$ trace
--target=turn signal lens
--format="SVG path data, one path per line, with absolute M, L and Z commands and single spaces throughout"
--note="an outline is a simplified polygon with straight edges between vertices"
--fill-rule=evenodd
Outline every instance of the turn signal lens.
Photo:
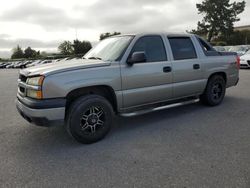
M 27 89 L 27 96 L 35 99 L 42 99 L 43 95 L 42 97 L 42 91 L 38 90 L 40 91 L 33 90 L 31 89 Z

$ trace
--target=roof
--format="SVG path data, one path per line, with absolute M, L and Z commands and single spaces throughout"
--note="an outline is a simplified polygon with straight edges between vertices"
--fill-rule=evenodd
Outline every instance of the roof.
M 117 36 L 129 36 L 127 35 L 136 36 L 151 35 L 161 35 L 174 36 L 178 37 L 179 36 L 190 36 L 194 34 L 185 33 L 181 33 L 165 32 L 138 32 L 138 33 L 122 34 Z

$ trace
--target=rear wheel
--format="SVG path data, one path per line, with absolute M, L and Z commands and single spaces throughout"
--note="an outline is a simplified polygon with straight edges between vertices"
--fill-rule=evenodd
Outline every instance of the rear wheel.
M 201 102 L 207 105 L 214 106 L 219 105 L 223 100 L 225 95 L 226 87 L 226 83 L 223 77 L 219 75 L 213 75 L 208 81 L 205 91 L 200 97 Z
M 112 123 L 113 110 L 111 104 L 103 97 L 96 95 L 88 95 L 90 96 L 85 96 L 78 99 L 70 106 L 67 117 L 67 130 L 70 135 L 80 143 L 88 144 L 96 142 L 104 138 L 110 130 Z

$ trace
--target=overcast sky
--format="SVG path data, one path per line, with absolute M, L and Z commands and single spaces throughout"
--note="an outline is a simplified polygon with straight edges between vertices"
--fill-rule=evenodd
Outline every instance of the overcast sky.
M 88 40 L 92 42 L 98 41 L 100 33 L 118 31 L 124 33 L 129 33 L 145 31 L 155 31 L 184 32 L 196 27 L 197 21 L 201 19 L 201 16 L 197 14 L 196 4 L 202 0 L 125 0 L 121 1 L 117 0 L 30 0 L 0 0 L 0 57 L 5 57 L 9 55 L 12 48 L 18 44 L 25 48 L 29 46 L 40 50 L 55 51 L 59 43 L 64 40 L 72 40 L 76 38 L 76 33 L 79 40 Z M 250 0 L 246 0 L 247 6 L 244 13 L 240 15 L 241 21 L 235 25 L 250 25 Z

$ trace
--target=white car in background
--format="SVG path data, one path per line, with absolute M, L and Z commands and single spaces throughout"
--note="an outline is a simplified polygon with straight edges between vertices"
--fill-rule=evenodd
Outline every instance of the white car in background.
M 246 45 L 239 45 L 237 46 L 232 46 L 229 50 L 229 52 L 235 52 L 240 56 L 244 55 L 248 50 L 249 52 L 249 47 Z
M 245 54 L 240 57 L 240 67 L 243 68 L 250 68 L 250 50 L 245 53 Z

